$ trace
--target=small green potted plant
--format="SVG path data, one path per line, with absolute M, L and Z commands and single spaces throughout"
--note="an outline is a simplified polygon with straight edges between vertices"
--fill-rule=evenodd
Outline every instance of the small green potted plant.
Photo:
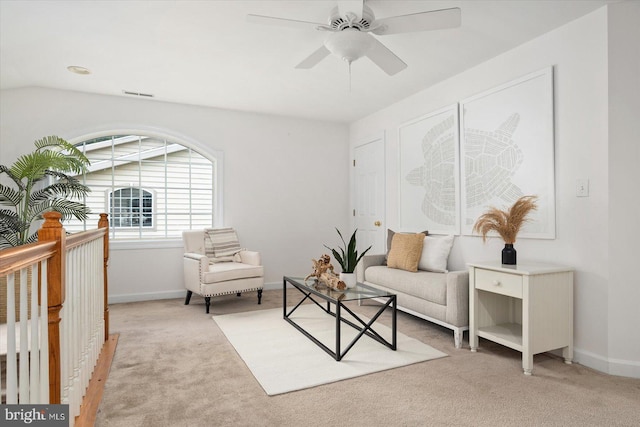
M 340 252 L 326 245 L 323 245 L 331 251 L 334 257 L 341 267 L 340 280 L 344 281 L 348 288 L 353 288 L 356 284 L 355 269 L 358 263 L 361 259 L 371 248 L 370 246 L 359 255 L 356 248 L 356 238 L 357 228 L 353 233 L 347 245 L 340 231 L 336 227 L 336 230 L 342 242 L 343 246 L 338 248 Z

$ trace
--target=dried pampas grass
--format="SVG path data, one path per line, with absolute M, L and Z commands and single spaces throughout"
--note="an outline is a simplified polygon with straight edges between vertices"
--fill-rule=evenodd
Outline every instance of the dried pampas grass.
M 537 203 L 536 205 L 537 196 L 523 196 L 516 201 L 508 211 L 503 211 L 496 208 L 492 207 L 485 213 L 480 216 L 474 224 L 473 231 L 481 234 L 484 242 L 489 231 L 496 231 L 507 244 L 512 244 L 516 241 L 516 237 L 522 226 L 528 220 L 527 217 L 530 211 L 537 209 Z

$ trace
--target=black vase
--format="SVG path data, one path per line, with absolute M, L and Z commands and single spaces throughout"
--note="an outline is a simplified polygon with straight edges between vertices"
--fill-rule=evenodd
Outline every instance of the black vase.
M 507 265 L 516 265 L 516 251 L 513 246 L 513 244 L 510 244 L 506 243 L 504 248 L 502 251 L 502 264 Z

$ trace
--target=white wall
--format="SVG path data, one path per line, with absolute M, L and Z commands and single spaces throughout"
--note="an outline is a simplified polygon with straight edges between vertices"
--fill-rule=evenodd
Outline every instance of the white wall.
M 611 373 L 630 376 L 640 368 L 640 332 L 637 326 L 640 325 L 640 277 L 630 268 L 638 263 L 638 240 L 640 233 L 640 53 L 640 2 L 625 2 L 609 6 L 608 22 L 609 34 L 608 50 L 609 64 L 609 157 L 608 161 L 609 177 L 609 300 L 609 356 Z M 636 360 L 632 367 L 616 361 Z
M 19 155 L 32 151 L 35 139 L 54 134 L 71 139 L 99 131 L 118 129 L 149 130 L 180 138 L 204 153 L 216 150 L 224 152 L 224 224 L 237 229 L 242 246 L 262 252 L 267 284 L 280 285 L 283 275 L 306 275 L 311 269 L 311 260 L 326 251 L 322 243 L 335 244 L 335 226 L 345 230 L 348 225 L 348 127 L 341 124 L 230 111 L 114 96 L 94 95 L 38 88 L 4 90 L 0 94 L 0 164 L 11 164 Z M 182 269 L 182 242 L 149 247 L 112 245 L 109 273 L 111 302 L 183 296 Z
M 607 9 L 602 8 L 584 17 L 416 94 L 352 124 L 350 128 L 351 148 L 366 136 L 385 131 L 387 138 L 387 200 L 386 215 L 388 227 L 393 229 L 398 223 L 398 128 L 402 123 L 519 77 L 552 65 L 554 69 L 556 206 L 556 222 L 557 238 L 553 240 L 519 239 L 516 244 L 519 260 L 526 259 L 569 265 L 575 268 L 575 301 L 574 308 L 576 361 L 606 372 L 609 372 L 609 350 L 618 347 L 619 363 L 639 377 L 637 344 L 631 345 L 620 337 L 613 338 L 610 333 L 611 312 L 619 308 L 609 306 L 610 290 L 609 217 L 608 112 Z M 503 243 L 497 238 L 484 245 L 479 237 L 461 236 L 456 239 L 450 260 L 450 269 L 464 269 L 467 262 L 499 258 Z M 617 313 L 621 318 L 632 321 L 618 335 L 637 334 L 637 328 L 629 326 L 639 324 L 635 297 L 635 314 Z M 589 178 L 591 195 L 587 198 L 576 198 L 576 179 Z M 630 265 L 618 265 L 622 277 L 632 277 Z M 628 285 L 624 285 L 615 293 L 616 299 L 625 297 Z M 624 206 L 627 199 L 619 198 L 620 205 Z M 616 321 L 616 327 L 623 327 L 621 319 Z M 637 144 L 637 140 L 626 145 Z

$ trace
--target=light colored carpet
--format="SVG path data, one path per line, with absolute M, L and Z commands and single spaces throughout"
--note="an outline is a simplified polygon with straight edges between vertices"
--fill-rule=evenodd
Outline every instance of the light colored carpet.
M 521 353 L 481 338 L 478 353 L 470 353 L 466 333 L 462 349 L 455 349 L 452 331 L 404 313 L 398 313 L 398 331 L 450 355 L 427 363 L 419 363 L 272 397 L 266 394 L 211 316 L 282 308 L 283 295 L 281 290 L 268 290 L 263 293 L 262 305 L 258 305 L 255 293 L 213 298 L 210 315 L 205 313 L 204 299 L 193 297 L 190 305 L 184 306 L 184 298 L 110 305 L 110 332 L 121 334 L 95 425 L 99 427 L 209 427 L 213 426 L 266 427 L 300 426 L 309 427 L 370 427 L 374 426 L 433 427 L 603 427 L 637 427 L 640 416 L 640 380 L 606 375 L 578 364 L 567 365 L 556 356 L 541 354 L 534 356 L 534 376 L 522 375 Z M 380 307 L 374 302 L 361 306 L 349 307 L 370 319 Z M 379 321 L 388 326 L 392 323 L 386 312 Z M 287 300 L 294 301 L 299 292 L 291 290 Z
M 398 332 L 397 337 L 397 350 L 393 351 L 365 335 L 352 347 L 342 360 L 338 362 L 295 328 L 283 319 L 282 308 L 263 311 L 253 311 L 212 317 L 267 394 L 275 395 L 308 388 L 447 356 L 428 345 Z M 313 304 L 300 306 L 291 316 L 292 319 L 328 347 L 335 351 L 335 319 Z M 343 351 L 358 333 L 355 329 L 343 323 L 341 330 L 341 347 Z M 374 322 L 374 330 L 390 342 L 391 338 L 391 328 Z M 367 318 L 362 316 L 364 321 L 368 322 Z

